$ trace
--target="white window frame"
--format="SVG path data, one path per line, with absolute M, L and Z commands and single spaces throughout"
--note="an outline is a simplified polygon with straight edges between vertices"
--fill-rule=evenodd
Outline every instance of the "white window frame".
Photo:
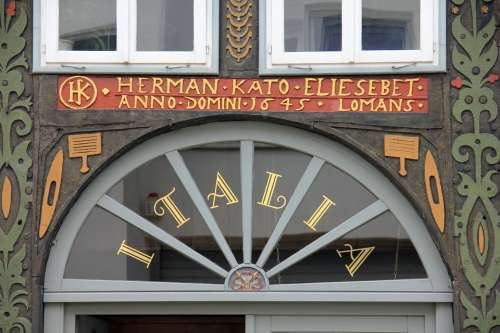
M 35 0 L 34 9 L 35 16 L 34 33 L 34 72 L 65 72 L 72 73 L 76 72 L 97 73 L 158 73 L 164 72 L 169 74 L 186 73 L 214 74 L 218 73 L 218 10 L 218 0 L 194 0 L 193 13 L 194 31 L 193 51 L 137 51 L 137 4 L 137 0 L 116 0 L 117 20 L 117 32 L 116 51 L 62 51 L 58 49 L 59 39 L 59 19 L 48 19 L 54 17 L 53 13 L 59 13 L 59 0 Z
M 284 12 L 285 0 L 264 0 L 260 12 L 261 23 L 260 28 L 261 43 L 260 62 L 260 74 L 321 74 L 330 73 L 335 74 L 425 72 L 436 72 L 445 71 L 446 37 L 445 33 L 446 29 L 445 21 L 446 3 L 442 0 L 420 0 L 420 50 L 374 50 L 366 51 L 362 50 L 362 0 L 342 0 L 342 51 L 336 52 L 285 52 L 284 25 Z M 427 19 L 432 16 L 432 20 Z

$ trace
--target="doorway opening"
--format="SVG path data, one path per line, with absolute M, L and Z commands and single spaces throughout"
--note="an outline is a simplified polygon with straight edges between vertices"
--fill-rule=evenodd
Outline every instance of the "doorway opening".
M 157 316 L 145 315 L 141 316 L 135 315 L 128 316 L 120 315 L 78 315 L 76 318 L 77 333 L 157 333 L 161 332 L 176 333 L 245 333 L 245 316 Z

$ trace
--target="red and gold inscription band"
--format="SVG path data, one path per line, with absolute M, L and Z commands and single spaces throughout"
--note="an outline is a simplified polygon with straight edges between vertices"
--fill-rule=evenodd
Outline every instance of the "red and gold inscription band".
M 188 111 L 231 111 L 254 112 L 367 112 L 390 113 L 428 113 L 428 79 L 419 77 L 396 77 L 358 78 L 312 77 L 249 79 L 195 78 L 173 77 L 103 76 L 60 76 L 59 81 L 59 89 L 58 110 L 80 110 L 84 109 L 103 110 L 165 110 Z

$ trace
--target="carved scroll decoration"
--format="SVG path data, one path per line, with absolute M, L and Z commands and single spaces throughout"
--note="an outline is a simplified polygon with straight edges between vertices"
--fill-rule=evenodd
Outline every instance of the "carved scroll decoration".
M 498 288 L 500 273 L 500 211 L 495 198 L 498 194 L 498 166 L 500 162 L 500 139 L 495 134 L 487 133 L 498 120 L 498 106 L 495 100 L 491 84 L 498 80 L 498 75 L 491 72 L 498 58 L 498 49 L 494 37 L 496 26 L 494 16 L 484 10 L 484 6 L 492 6 L 491 0 L 483 1 L 481 7 L 476 0 L 453 0 L 456 16 L 452 23 L 452 34 L 456 42 L 452 51 L 452 63 L 459 75 L 451 81 L 451 85 L 458 90 L 458 96 L 453 105 L 452 115 L 456 122 L 455 126 L 459 131 L 453 142 L 452 154 L 460 174 L 456 180 L 458 193 L 454 221 L 454 233 L 458 240 L 458 246 L 461 264 L 467 282 L 474 292 L 467 294 L 465 284 L 460 292 L 460 300 L 465 312 L 463 328 L 471 328 L 481 333 L 493 332 L 494 327 L 500 326 L 500 295 Z M 471 24 L 467 28 L 464 24 L 466 17 Z
M 12 202 L 12 184 L 9 177 L 5 176 L 3 179 L 1 198 L 2 198 L 1 203 L 2 213 L 5 220 L 9 218 L 11 210 Z
M 252 27 L 253 15 L 251 11 L 254 3 L 250 0 L 229 0 L 226 5 L 228 12 L 226 17 L 227 23 L 226 27 L 227 31 L 226 38 L 228 42 L 226 49 L 230 56 L 238 63 L 243 61 L 250 57 L 252 49 L 252 43 L 251 43 L 253 36 Z
M 12 1 L 6 6 L 5 1 L 0 1 L 0 126 L 2 134 L 2 140 L 0 148 L 0 177 L 4 184 L 7 176 L 11 184 L 12 206 L 8 209 L 9 217 L 0 220 L 0 332 L 7 333 L 30 333 L 32 329 L 32 324 L 25 314 L 29 307 L 29 300 L 25 277 L 22 272 L 28 267 L 26 263 L 27 247 L 25 242 L 19 242 L 25 229 L 32 200 L 33 184 L 28 175 L 28 171 L 32 165 L 32 159 L 28 151 L 31 141 L 32 121 L 29 114 L 31 104 L 31 97 L 24 96 L 25 86 L 23 79 L 23 73 L 28 70 L 28 65 L 24 50 L 26 46 L 26 40 L 23 35 L 28 23 L 27 13 L 23 6 L 16 6 L 16 2 Z
M 440 233 L 444 233 L 445 229 L 445 210 L 444 197 L 441 183 L 441 179 L 439 173 L 435 160 L 431 152 L 427 151 L 425 159 L 424 170 L 425 185 L 427 200 L 433 216 L 434 221 Z M 435 192 L 433 196 L 433 188 Z
M 43 195 L 41 212 L 39 230 L 38 234 L 40 239 L 44 237 L 48 230 L 48 229 L 52 222 L 59 198 L 61 190 L 61 186 L 64 161 L 64 154 L 61 148 L 56 154 L 49 168 L 49 171 L 47 175 Z M 51 191 L 53 191 L 51 196 Z
M 242 267 L 235 271 L 231 274 L 228 281 L 228 288 L 234 291 L 245 292 L 251 292 L 260 291 L 266 288 L 266 280 L 262 273 L 258 270 L 254 268 L 250 267 Z

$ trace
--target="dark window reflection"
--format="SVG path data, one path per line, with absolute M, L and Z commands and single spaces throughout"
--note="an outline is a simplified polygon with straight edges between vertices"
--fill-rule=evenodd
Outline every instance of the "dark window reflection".
M 176 282 L 203 283 L 223 283 L 224 279 L 207 269 L 157 240 L 100 208 L 94 208 L 80 231 L 73 245 L 65 270 L 65 278 L 80 279 Z M 222 266 L 226 260 L 221 253 L 210 245 L 212 241 L 206 238 L 197 240 L 197 245 L 192 247 Z
M 64 51 L 116 51 L 116 0 L 59 0 L 59 50 Z
M 148 234 L 99 207 L 95 207 L 86 219 L 73 245 L 66 267 L 65 278 L 82 279 L 208 283 L 223 284 L 224 278 L 183 255 L 175 248 Z M 425 278 L 426 274 L 418 255 L 406 232 L 391 213 L 386 212 L 272 277 L 271 282 L 279 284 L 349 281 L 388 280 L 418 278 Z M 227 271 L 231 268 L 183 184 L 164 155 L 143 164 L 119 181 L 107 194 L 123 206 L 123 211 L 130 210 L 148 224 L 156 226 Z M 378 199 L 373 194 L 345 172 L 328 164 L 324 164 L 292 216 L 279 241 L 271 253 L 265 267 L 266 271 L 283 261 L 337 227 Z M 242 262 L 242 236 L 241 183 L 239 141 L 194 147 L 180 152 L 188 169 L 212 212 L 237 261 Z M 252 262 L 256 262 L 311 160 L 312 156 L 299 152 L 267 144 L 255 143 L 253 178 L 252 247 Z M 155 214 L 156 204 L 168 193 L 173 193 L 172 200 L 186 219 L 182 225 L 166 207 L 162 216 Z M 228 195 L 217 190 L 218 175 L 223 176 L 225 185 L 234 194 L 234 203 L 228 204 Z M 332 201 L 317 220 L 313 221 L 312 217 L 324 203 Z M 209 196 L 216 191 L 218 196 Z M 270 183 L 275 187 L 269 191 Z M 274 176 L 274 183 L 269 181 Z
M 327 51 L 341 51 L 342 32 L 341 0 L 331 0 L 327 1 L 323 0 L 284 0 L 284 40 L 286 52 L 304 52 Z
M 222 233 L 225 237 L 238 262 L 242 262 L 242 232 L 241 213 L 240 150 L 240 142 L 225 142 L 211 144 L 197 147 L 182 151 L 181 154 L 188 168 L 198 187 L 205 199 Z
M 111 190 L 107 193 L 125 206 L 193 249 L 200 252 L 226 270 L 230 269 L 228 262 L 224 258 L 208 227 L 181 181 L 165 156 L 160 156 L 142 165 L 131 172 Z M 219 168 L 224 172 L 226 171 L 224 155 L 220 153 L 218 159 L 206 160 L 206 154 L 202 154 L 202 159 L 193 159 L 191 154 L 183 155 L 186 165 L 191 172 L 204 196 L 213 190 L 217 173 L 210 170 Z M 156 202 L 169 193 L 172 193 L 170 197 L 181 213 L 185 222 L 181 224 L 168 210 L 162 203 L 157 206 L 164 210 L 164 216 L 156 216 L 154 207 Z M 241 214 L 233 211 L 230 215 L 223 215 L 227 210 L 222 207 L 212 210 L 214 215 L 220 218 L 218 226 L 224 226 L 234 221 L 234 216 L 239 219 Z M 224 236 L 234 236 L 234 242 L 230 243 L 236 251 L 240 249 L 241 229 L 230 230 L 225 227 L 221 227 L 222 231 L 232 231 Z M 232 178 L 233 174 L 226 173 L 225 175 L 238 192 L 239 178 Z M 235 154 L 228 154 L 228 160 L 232 162 Z M 239 209 L 239 205 L 233 205 L 238 207 L 229 206 L 230 210 Z M 200 166 L 200 168 L 194 168 L 193 164 Z M 240 159 L 238 153 L 236 160 Z
M 350 281 L 388 280 L 426 278 L 427 275 L 418 255 L 407 234 L 391 213 L 385 213 L 317 252 L 294 265 L 272 278 L 271 283 L 285 284 L 290 283 L 302 283 Z M 282 249 L 278 247 L 275 251 L 275 255 L 266 266 L 270 268 L 280 262 L 282 257 L 293 254 L 289 246 Z M 349 252 L 352 247 L 355 251 Z M 365 258 L 361 257 L 368 252 Z
M 259 143 L 255 143 L 254 166 L 253 195 L 253 225 L 252 229 L 253 237 L 253 262 L 257 261 L 262 250 L 275 227 L 303 174 L 312 158 L 312 156 L 306 154 L 281 147 Z M 262 199 L 272 173 L 277 175 L 274 190 L 269 199 L 269 206 L 264 205 Z
M 127 316 L 107 315 L 76 315 L 76 333 L 147 333 L 170 332 L 174 333 L 181 332 L 204 332 L 209 333 L 213 332 L 222 333 L 245 333 L 245 316 L 147 316 L 131 315 Z
M 362 37 L 362 46 L 363 50 L 414 50 L 420 48 L 420 0 L 407 1 L 395 0 L 363 0 Z
M 349 218 L 377 200 L 377 198 L 357 181 L 342 171 L 326 163 L 316 177 L 288 224 L 278 244 L 276 252 L 274 251 L 270 260 L 280 261 L 284 260 L 294 253 L 339 225 Z M 314 214 L 321 206 L 325 208 L 324 213 L 320 218 L 315 221 L 312 218 Z M 312 229 L 312 223 L 314 221 L 314 229 Z
M 194 0 L 141 0 L 137 2 L 137 51 L 192 51 L 194 38 L 194 18 L 193 14 L 194 8 Z

